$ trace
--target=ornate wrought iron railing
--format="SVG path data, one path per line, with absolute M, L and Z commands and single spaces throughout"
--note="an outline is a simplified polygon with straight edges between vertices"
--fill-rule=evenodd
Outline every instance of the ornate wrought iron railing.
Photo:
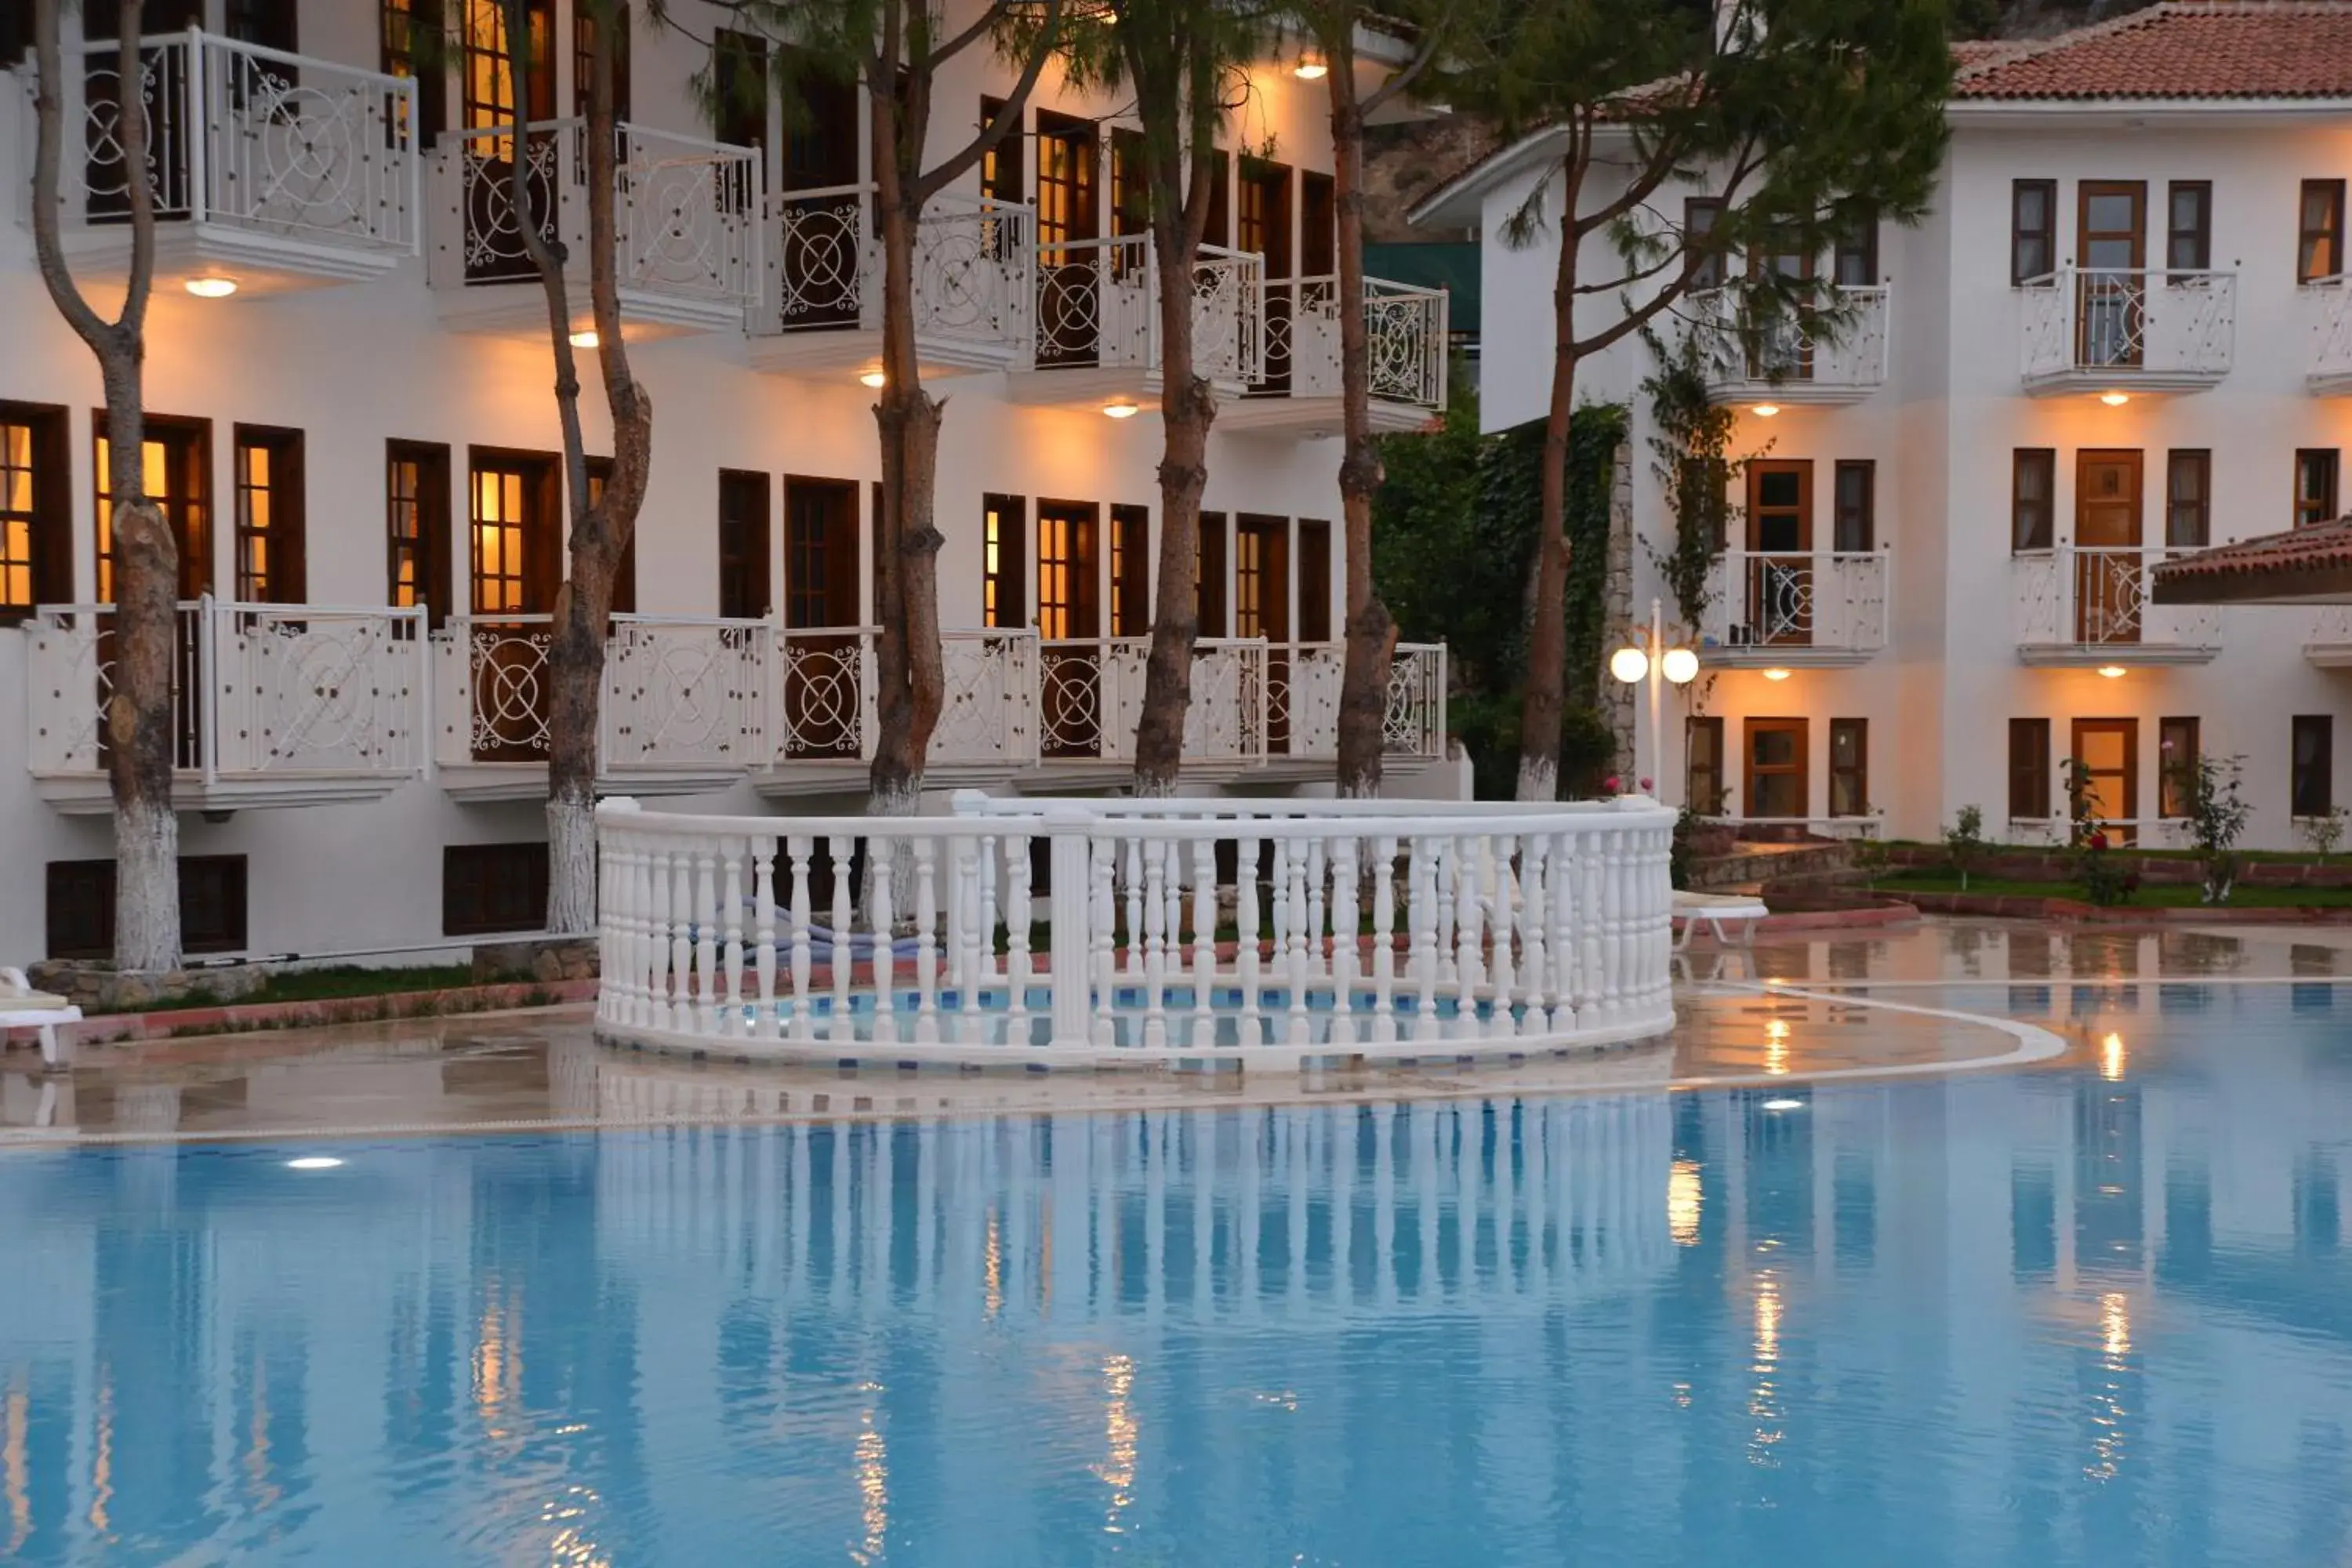
M 1008 359 L 1026 347 L 1034 302 L 1034 213 L 1029 206 L 947 193 L 933 199 L 916 233 L 914 293 L 918 337 L 1004 347 Z M 882 328 L 883 257 L 873 208 L 873 185 L 866 184 L 781 193 L 768 198 L 767 296 L 757 319 L 758 331 L 787 332 L 848 328 L 877 331 Z
M 1034 362 L 1039 368 L 1072 367 L 1160 369 L 1161 346 L 1158 306 L 1159 268 L 1149 236 L 1122 236 L 1042 244 L 1037 252 Z M 1213 381 L 1253 385 L 1265 379 L 1266 355 L 1262 256 L 1203 245 L 1191 285 L 1197 371 Z
M 1889 624 L 1888 552 L 1761 552 L 1727 549 L 1715 557 L 1708 570 L 1702 637 L 1712 645 L 1729 648 L 1805 647 L 1873 653 L 1886 647 Z
M 1449 297 L 1445 291 L 1368 278 L 1364 280 L 1370 395 L 1373 399 L 1441 413 L 1446 405 Z M 1268 282 L 1265 312 L 1265 373 L 1257 395 L 1337 398 L 1343 392 L 1338 278 L 1325 276 Z
M 2063 545 L 2051 550 L 2021 552 L 2013 557 L 2017 643 L 2026 647 L 2152 646 L 2168 647 L 2213 647 L 2220 638 L 2220 609 L 2210 605 L 2158 605 L 2147 597 L 2151 568 L 2168 554 L 2161 547 L 2096 548 Z
M 1737 288 L 1706 290 L 1694 298 L 1693 308 L 1706 336 L 1708 383 L 1720 391 L 1792 385 L 1865 391 L 1883 384 L 1888 374 L 1890 294 L 1886 285 L 1855 286 L 1833 285 L 1822 289 L 1817 306 L 1785 305 L 1757 315 L 1758 307 Z
M 2236 275 L 2232 271 L 2092 268 L 2068 266 L 2020 289 L 2024 304 L 2021 374 L 2028 383 L 2075 377 L 2218 379 L 2230 369 L 2233 353 Z

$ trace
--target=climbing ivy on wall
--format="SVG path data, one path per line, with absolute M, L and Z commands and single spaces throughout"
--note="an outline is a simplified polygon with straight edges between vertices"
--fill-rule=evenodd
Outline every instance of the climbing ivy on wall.
M 1540 423 L 1481 437 L 1475 394 L 1457 368 L 1448 415 L 1434 431 L 1387 438 L 1382 454 L 1386 477 L 1374 509 L 1375 574 L 1404 640 L 1448 643 L 1453 683 L 1449 704 L 1452 727 L 1470 754 L 1481 798 L 1507 798 L 1515 784 L 1532 561 L 1538 517 L 1543 450 Z M 1614 766 L 1613 740 L 1598 708 L 1606 624 L 1603 598 L 1614 454 L 1626 437 L 1626 411 L 1617 405 L 1580 408 L 1571 426 L 1567 520 L 1572 552 L 1568 602 L 1568 714 L 1561 774 L 1565 795 L 1591 795 Z
M 1697 626 L 1707 605 L 1709 570 L 1715 556 L 1725 547 L 1736 510 L 1727 500 L 1730 486 L 1749 458 L 1732 458 L 1729 448 L 1737 420 L 1734 409 L 1709 402 L 1700 333 L 1691 332 L 1671 349 L 1654 332 L 1643 333 L 1655 369 L 1640 388 L 1650 405 L 1653 430 L 1649 439 L 1655 471 L 1675 524 L 1671 544 L 1646 543 L 1683 625 Z

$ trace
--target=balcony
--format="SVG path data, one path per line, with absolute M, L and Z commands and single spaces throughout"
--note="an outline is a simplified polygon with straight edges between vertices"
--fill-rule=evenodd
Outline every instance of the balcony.
M 422 611 L 219 603 L 207 598 L 181 605 L 173 668 L 174 803 L 180 809 L 213 812 L 366 800 L 380 797 L 422 770 L 425 668 Z M 111 605 L 43 605 L 31 623 L 27 654 L 28 763 L 40 796 L 66 814 L 94 815 L 111 810 L 103 713 L 110 694 L 115 612 Z
M 2332 605 L 2313 607 L 2303 647 L 2304 658 L 2316 669 L 2352 669 L 2352 606 Z
M 1342 434 L 1341 348 L 1338 279 L 1326 277 L 1269 283 L 1265 296 L 1265 371 L 1264 380 L 1218 416 L 1218 428 L 1317 438 Z M 1368 343 L 1370 426 L 1377 433 L 1411 432 L 1444 414 L 1447 397 L 1448 299 L 1445 291 L 1366 279 L 1364 310 Z
M 2066 268 L 2023 287 L 2022 379 L 2025 391 L 2032 396 L 2075 393 L 2157 394 L 2200 391 L 2217 384 L 2230 371 L 2233 353 L 2236 276 L 2225 271 Z
M 762 293 L 751 321 L 751 364 L 764 373 L 828 378 L 878 368 L 882 358 L 884 257 L 873 220 L 871 184 L 788 193 L 769 199 Z M 1029 207 L 944 194 L 929 205 L 916 234 L 914 291 L 918 355 L 925 376 L 1006 370 L 1025 362 L 1034 295 L 1034 215 Z
M 1267 730 L 1269 756 L 1327 762 L 1336 758 L 1338 723 L 1345 660 L 1344 643 L 1270 644 L 1267 658 Z M 1397 757 L 1443 758 L 1448 743 L 1446 646 L 1399 643 L 1393 651 L 1383 728 L 1384 752 Z
M 759 289 L 761 247 L 757 152 L 622 123 L 616 129 L 615 251 L 621 308 L 631 340 L 691 332 L 740 331 Z M 516 138 L 510 126 L 446 132 L 433 157 L 433 237 L 427 271 L 445 326 L 462 331 L 542 340 L 547 332 L 546 304 L 511 198 Z M 587 159 L 585 121 L 571 119 L 532 124 L 522 138 L 530 206 L 541 216 L 542 235 L 565 246 L 571 303 L 581 326 L 589 319 Z
M 245 297 L 377 279 L 419 250 L 419 159 L 414 142 L 414 82 L 191 31 L 147 40 L 142 48 L 142 92 L 151 126 L 150 176 L 156 213 L 155 279 L 160 288 L 177 289 L 199 279 L 226 279 Z M 64 123 L 80 127 L 86 155 L 63 161 L 61 197 L 63 243 L 79 277 L 120 282 L 129 273 L 131 203 L 120 121 L 121 89 L 115 44 L 103 41 L 68 51 L 81 63 L 64 84 Z M 23 138 L 29 190 L 30 113 Z
M 1727 549 L 1716 557 L 1709 569 L 1701 629 L 1701 660 L 1711 667 L 1733 668 L 1827 668 L 1860 667 L 1885 648 L 1888 640 L 1890 556 L 1885 549 L 1874 552 L 1757 552 Z
M 1147 235 L 1040 245 L 1035 269 L 1036 305 L 1028 359 L 1006 376 L 1006 398 L 1023 404 L 1082 408 L 1116 405 L 1156 405 L 1162 388 L 1158 264 Z M 1203 245 L 1192 281 L 1195 366 L 1226 400 L 1265 381 L 1267 367 L 1262 257 Z
M 2219 651 L 2220 611 L 2212 605 L 2162 605 L 2147 598 L 2150 570 L 2167 554 L 2160 547 L 2061 547 L 2013 556 L 2015 637 L 2020 662 L 2030 666 L 2092 668 L 2197 665 L 2210 662 Z
M 2352 290 L 2347 290 L 2346 275 L 2338 274 L 2306 284 L 2302 291 L 2311 317 L 2312 349 L 2305 369 L 2306 386 L 2314 395 L 2335 396 L 2352 395 Z
M 1706 373 L 1709 399 L 1717 404 L 1763 403 L 1783 405 L 1843 405 L 1864 401 L 1883 385 L 1887 374 L 1890 312 L 1887 286 L 1833 287 L 1824 291 L 1828 303 L 1818 310 L 1786 310 L 1759 324 L 1748 316 L 1740 290 L 1726 288 L 1704 292 L 1694 300 L 1711 345 Z

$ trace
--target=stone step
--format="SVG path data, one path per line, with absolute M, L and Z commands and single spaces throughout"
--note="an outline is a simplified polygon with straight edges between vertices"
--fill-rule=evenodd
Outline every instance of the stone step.
M 1792 846 L 1738 844 L 1727 854 L 1696 858 L 1690 868 L 1688 885 L 1692 890 L 1717 891 L 1797 877 L 1843 871 L 1852 868 L 1853 849 L 1846 841 L 1811 841 Z

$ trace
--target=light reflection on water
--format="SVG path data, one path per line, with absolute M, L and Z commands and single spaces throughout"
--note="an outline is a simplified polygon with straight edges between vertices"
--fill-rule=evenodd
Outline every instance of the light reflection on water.
M 0 1555 L 26 1562 L 1132 1563 L 2326 1563 L 2352 1551 L 2352 1277 L 2341 1235 L 2352 1127 L 2352 1000 L 2327 987 L 2147 986 L 2088 992 L 2072 1010 L 2086 1048 L 2071 1069 L 1887 1084 L 1724 1093 L 1207 1110 L 338 1144 L 339 1170 L 289 1173 L 283 1145 L 45 1152 L 0 1160 L 7 1276 L 0 1299 Z

